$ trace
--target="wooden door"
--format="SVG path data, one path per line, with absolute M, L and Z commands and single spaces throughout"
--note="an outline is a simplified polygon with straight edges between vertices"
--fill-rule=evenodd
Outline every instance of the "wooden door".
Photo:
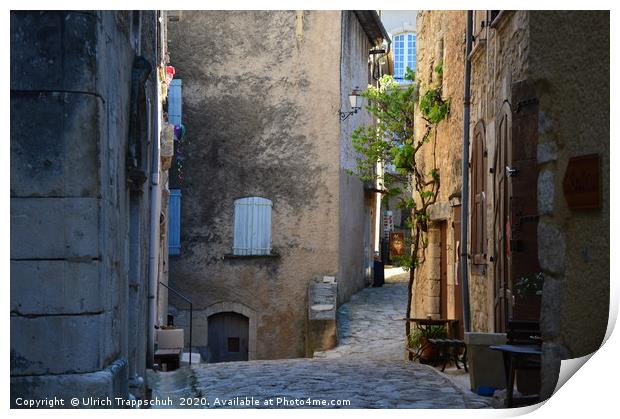
M 238 361 L 248 361 L 248 353 L 249 319 L 245 316 L 232 312 L 224 312 L 211 315 L 208 319 L 208 362 L 212 363 Z
M 455 261 L 454 272 L 455 272 L 454 285 L 455 318 L 458 322 L 458 330 L 457 328 L 458 339 L 463 339 L 464 335 L 464 317 L 462 301 L 461 269 L 460 265 L 461 227 L 461 206 L 453 206 L 453 229 L 454 238 L 453 249 L 454 255 L 453 260 Z
M 497 332 L 505 332 L 508 320 L 538 320 L 540 307 L 531 308 L 531 301 L 525 301 L 514 294 L 513 282 L 524 275 L 534 275 L 540 270 L 537 251 L 537 187 L 538 167 L 536 158 L 538 134 L 538 104 L 533 86 L 525 80 L 513 84 L 511 103 L 504 103 L 497 122 L 497 145 L 494 171 L 495 179 L 494 225 L 495 239 L 494 261 L 495 265 L 495 328 Z
M 495 266 L 494 283 L 494 315 L 496 332 L 505 332 L 509 315 L 510 304 L 508 300 L 510 296 L 509 263 L 510 251 L 508 241 L 509 231 L 508 209 L 509 195 L 507 170 L 510 166 L 509 149 L 512 130 L 512 111 L 509 103 L 505 102 L 501 109 L 497 125 L 497 136 L 494 171 L 494 219 L 493 230 L 495 237 L 494 262 Z
M 512 173 L 509 177 L 510 191 L 510 207 L 508 216 L 510 224 L 510 239 L 509 243 L 510 255 L 510 275 L 511 283 L 524 276 L 533 277 L 539 272 L 537 231 L 538 221 L 537 192 L 538 170 L 537 155 L 538 133 L 538 101 L 535 95 L 535 88 L 527 81 L 521 81 L 512 84 L 512 100 L 513 106 L 511 148 L 511 165 Z M 511 316 L 516 320 L 539 320 L 540 310 L 540 297 L 534 296 L 520 296 L 515 293 L 511 296 L 514 304 Z
M 440 316 L 443 320 L 448 318 L 448 301 L 447 280 L 448 282 L 447 273 L 447 222 L 442 220 L 439 224 L 440 246 Z

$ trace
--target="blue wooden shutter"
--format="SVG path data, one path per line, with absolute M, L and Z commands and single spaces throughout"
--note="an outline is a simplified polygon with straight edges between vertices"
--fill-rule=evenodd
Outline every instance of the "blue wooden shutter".
M 271 253 L 271 219 L 272 203 L 269 199 L 258 197 L 239 198 L 235 202 L 233 254 L 238 255 L 267 255 Z
M 180 231 L 181 209 L 181 193 L 180 189 L 171 189 L 169 197 L 168 218 L 168 226 L 169 248 L 169 255 L 180 255 Z
M 173 79 L 170 84 L 168 91 L 168 123 L 175 125 L 180 125 L 182 122 L 182 79 Z

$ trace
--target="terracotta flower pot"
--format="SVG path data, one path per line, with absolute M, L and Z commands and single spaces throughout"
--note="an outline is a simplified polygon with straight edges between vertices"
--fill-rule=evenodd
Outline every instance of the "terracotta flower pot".
M 420 356 L 420 360 L 425 362 L 429 362 L 435 359 L 437 354 L 437 349 L 428 343 L 428 339 L 424 336 L 423 335 L 420 339 L 421 346 L 423 349 Z

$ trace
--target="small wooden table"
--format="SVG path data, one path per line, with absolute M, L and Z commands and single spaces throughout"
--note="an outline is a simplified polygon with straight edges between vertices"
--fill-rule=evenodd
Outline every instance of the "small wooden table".
M 503 356 L 507 390 L 506 403 L 506 407 L 510 408 L 513 407 L 513 398 L 515 374 L 515 369 L 539 368 L 535 361 L 533 366 L 528 361 L 535 357 L 539 363 L 540 357 L 542 353 L 540 345 L 533 344 L 531 345 L 520 345 L 506 344 L 504 345 L 491 346 L 490 349 L 494 350 L 501 351 Z M 519 402 L 530 401 L 538 402 L 538 395 L 519 398 Z

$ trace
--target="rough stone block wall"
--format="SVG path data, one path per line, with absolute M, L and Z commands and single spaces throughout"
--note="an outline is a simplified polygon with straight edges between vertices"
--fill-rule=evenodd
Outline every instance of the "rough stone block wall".
M 481 121 L 484 125 L 484 143 L 487 154 L 486 168 L 493 167 L 496 153 L 496 120 L 504 103 L 511 101 L 511 83 L 526 79 L 528 67 L 529 29 L 528 23 L 529 15 L 526 11 L 508 12 L 494 28 L 487 26 L 478 33 L 480 41 L 474 44 L 472 55 L 471 100 L 471 125 L 470 138 L 473 138 L 473 127 Z M 494 186 L 495 176 L 487 169 L 485 191 L 487 254 L 487 260 L 483 271 L 476 271 L 470 262 L 470 293 L 472 324 L 472 331 L 493 332 L 495 328 L 494 293 L 495 263 L 489 259 L 497 253 L 494 203 L 496 199 Z M 471 153 L 469 157 L 471 163 Z
M 429 244 L 420 256 L 425 260 L 418 270 L 414 290 L 413 311 L 414 317 L 440 316 L 440 246 L 439 221 L 445 221 L 447 228 L 446 242 L 447 296 L 447 315 L 451 318 L 457 318 L 454 303 L 455 263 L 454 250 L 455 242 L 452 205 L 459 202 L 461 185 L 462 145 L 463 90 L 464 52 L 463 47 L 465 16 L 465 11 L 423 11 L 418 14 L 417 25 L 417 65 L 416 75 L 421 95 L 431 86 L 436 86 L 441 82 L 443 97 L 451 99 L 451 109 L 446 119 L 438 125 L 436 134 L 429 144 L 423 147 L 417 161 L 425 175 L 435 166 L 439 169 L 441 185 L 436 203 L 430 210 L 432 222 L 426 235 Z M 426 124 L 418 110 L 416 110 L 416 130 L 419 137 L 424 134 Z M 441 63 L 443 68 L 443 75 L 438 75 L 434 69 Z
M 129 116 L 129 89 L 134 53 L 129 35 L 129 12 L 32 12 L 11 12 L 11 397 L 75 397 L 81 395 L 126 395 L 128 368 L 127 272 L 128 192 L 125 180 L 125 164 Z
M 540 216 L 538 229 L 539 261 L 545 275 L 542 304 L 541 325 L 544 340 L 543 353 L 543 393 L 549 396 L 555 387 L 561 359 L 580 357 L 595 351 L 602 344 L 606 331 L 609 312 L 610 208 L 609 180 L 610 160 L 609 108 L 610 104 L 609 85 L 610 76 L 609 11 L 544 12 L 530 13 L 530 69 L 540 100 L 538 132 L 539 136 L 538 159 L 540 170 L 538 181 L 538 205 Z M 594 153 L 601 155 L 601 209 L 587 210 L 575 210 L 568 207 L 563 190 L 564 176 L 569 158 Z

